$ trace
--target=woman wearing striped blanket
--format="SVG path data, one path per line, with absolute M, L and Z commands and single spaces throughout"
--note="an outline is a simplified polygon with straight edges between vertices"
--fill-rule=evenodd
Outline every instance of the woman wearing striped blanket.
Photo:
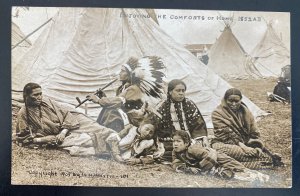
M 248 168 L 253 169 L 265 169 L 283 165 L 281 158 L 278 154 L 271 153 L 268 149 L 266 149 L 263 143 L 259 138 L 260 134 L 257 128 L 253 115 L 247 107 L 242 101 L 242 94 L 240 90 L 233 88 L 227 90 L 221 103 L 212 114 L 212 120 L 214 127 L 214 133 L 215 137 L 212 141 L 212 147 L 219 152 L 225 153 L 243 164 Z

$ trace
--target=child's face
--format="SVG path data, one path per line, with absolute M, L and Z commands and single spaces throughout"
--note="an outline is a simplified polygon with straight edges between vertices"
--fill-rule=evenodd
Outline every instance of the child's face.
M 185 144 L 183 140 L 180 136 L 176 135 L 173 137 L 173 150 L 176 152 L 181 152 L 187 149 L 188 148 L 188 144 L 186 142 Z
M 141 139 L 152 139 L 154 134 L 154 126 L 151 124 L 145 124 L 141 126 L 140 129 L 140 133 Z

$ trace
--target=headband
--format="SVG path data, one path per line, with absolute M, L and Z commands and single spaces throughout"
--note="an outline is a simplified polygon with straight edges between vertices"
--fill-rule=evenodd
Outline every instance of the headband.
M 128 64 L 123 64 L 124 67 L 131 73 L 132 73 L 132 69 L 131 68 Z

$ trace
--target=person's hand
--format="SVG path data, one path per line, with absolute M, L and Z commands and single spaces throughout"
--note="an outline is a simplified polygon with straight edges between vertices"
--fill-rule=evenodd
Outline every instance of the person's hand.
M 101 100 L 102 97 L 106 97 L 106 95 L 100 88 L 99 90 L 97 90 L 96 94 Z
M 195 175 L 200 174 L 201 174 L 201 169 L 194 167 L 190 167 L 188 168 L 189 172 L 190 173 Z
M 65 137 L 65 134 L 61 133 L 57 135 L 56 136 L 56 141 L 54 141 L 58 144 L 60 144 L 64 141 Z
M 190 172 L 191 170 L 192 174 L 200 174 L 201 172 L 202 171 L 198 168 L 194 167 L 190 167 Z
M 156 151 L 153 153 L 153 158 L 158 159 L 156 158 L 162 157 L 165 152 L 165 149 L 160 149 Z
M 155 159 L 163 156 L 164 152 L 165 154 L 165 149 L 163 143 L 159 142 L 157 138 L 157 149 L 153 154 L 153 158 L 155 158 Z
M 92 94 L 87 95 L 86 97 L 88 100 L 93 102 L 94 103 L 98 103 L 99 99 L 96 95 Z
M 66 136 L 67 132 L 68 134 L 68 129 L 64 129 L 57 135 L 56 136 L 56 142 L 57 144 L 61 144 L 64 140 Z
M 129 165 L 135 165 L 141 163 L 141 160 L 137 158 L 130 158 L 126 160 L 125 159 L 125 163 Z
M 200 137 L 192 139 L 192 144 L 198 143 L 202 145 L 204 147 L 209 147 L 209 142 L 207 137 L 205 136 L 201 136 L 203 137 Z

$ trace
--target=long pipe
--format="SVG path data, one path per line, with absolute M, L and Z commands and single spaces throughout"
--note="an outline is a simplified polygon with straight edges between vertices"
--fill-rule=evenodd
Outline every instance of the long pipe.
M 118 78 L 114 79 L 114 80 L 110 82 L 102 88 L 99 90 L 101 91 L 105 89 L 106 88 L 111 85 L 119 79 Z M 74 107 L 77 108 L 78 107 L 87 101 L 90 100 L 86 98 L 86 99 L 81 102 L 79 98 L 80 97 L 76 97 L 76 100 L 80 103 L 76 106 Z M 98 90 L 97 91 L 93 94 L 97 94 Z

